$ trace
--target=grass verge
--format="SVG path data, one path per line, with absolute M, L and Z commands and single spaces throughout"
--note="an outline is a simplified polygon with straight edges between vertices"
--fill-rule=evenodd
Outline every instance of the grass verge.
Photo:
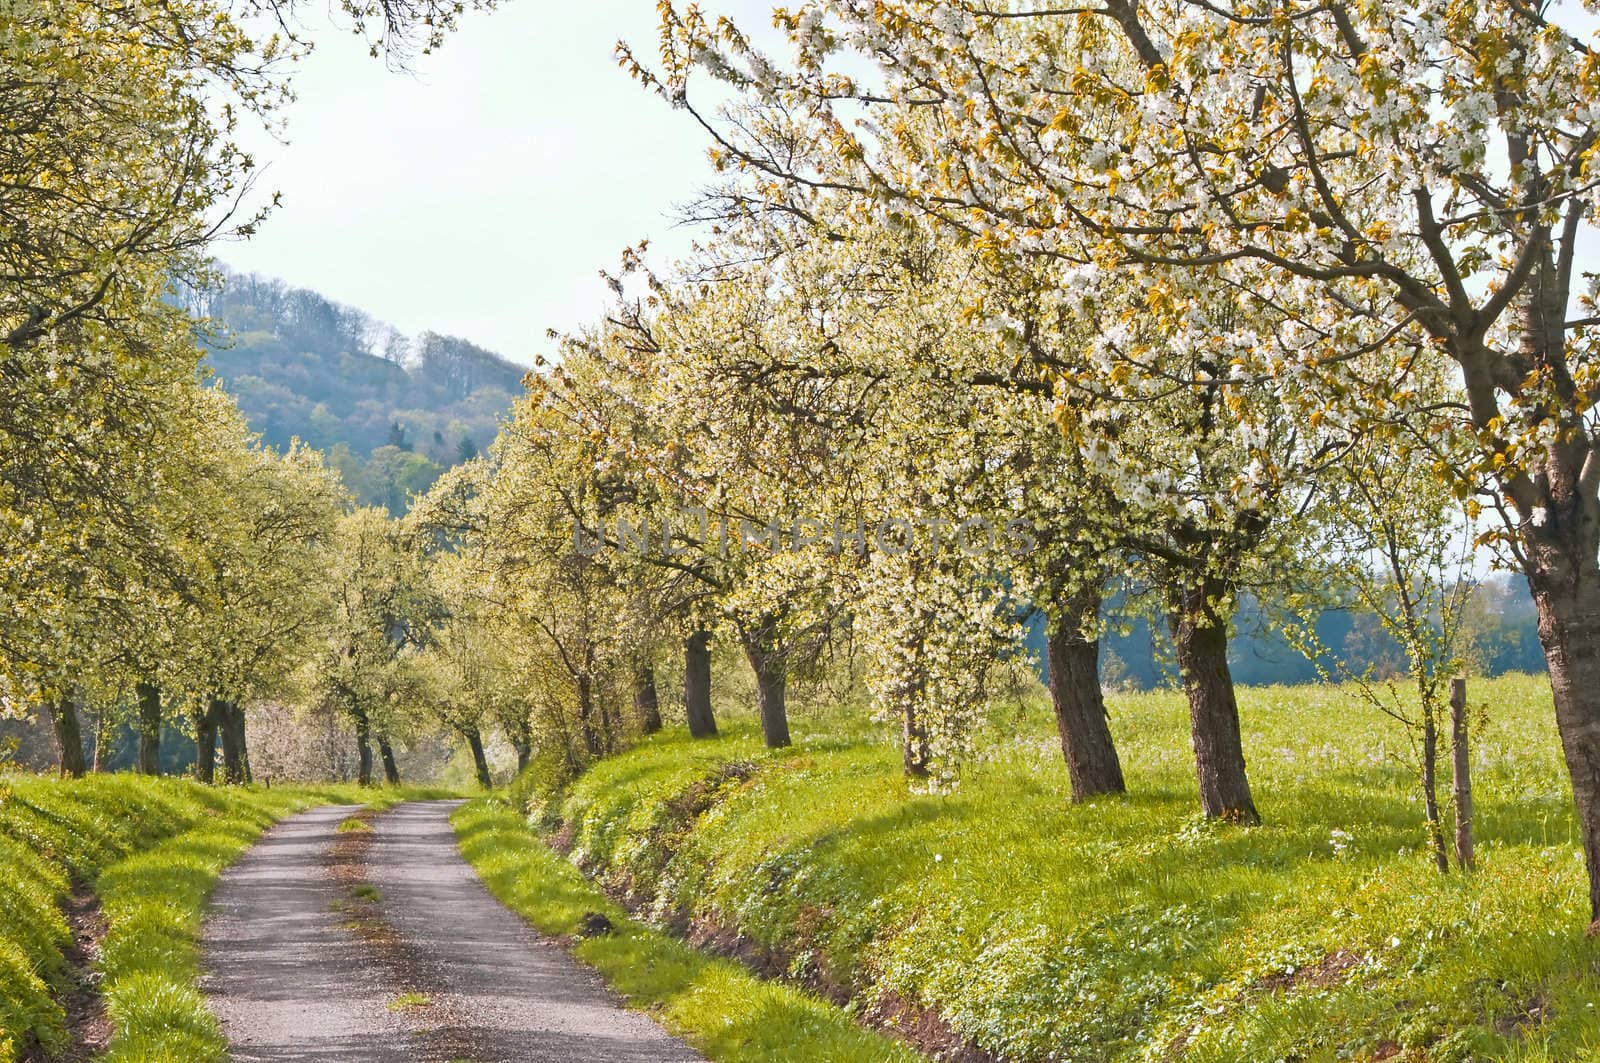
M 493 799 L 477 799 L 453 815 L 462 853 L 495 896 L 544 934 L 571 939 L 573 955 L 596 970 L 634 1007 L 645 1010 L 716 1063 L 763 1063 L 775 1059 L 824 1063 L 909 1063 L 922 1058 L 904 1046 L 858 1027 L 845 1010 L 793 987 L 760 979 L 736 963 L 707 956 L 668 934 L 636 922 L 540 840 L 511 806 Z M 582 938 L 586 918 L 599 914 L 611 923 L 609 932 Z

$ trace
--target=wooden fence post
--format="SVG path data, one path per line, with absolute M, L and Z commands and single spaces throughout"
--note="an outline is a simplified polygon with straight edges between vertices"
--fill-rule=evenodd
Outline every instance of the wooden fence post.
M 1466 682 L 1464 678 L 1453 678 L 1450 687 L 1450 697 L 1453 767 L 1453 789 L 1455 809 L 1455 853 L 1458 866 L 1463 870 L 1471 870 L 1474 865 L 1474 847 L 1472 821 L 1472 787 L 1470 773 L 1469 727 L 1467 713 Z

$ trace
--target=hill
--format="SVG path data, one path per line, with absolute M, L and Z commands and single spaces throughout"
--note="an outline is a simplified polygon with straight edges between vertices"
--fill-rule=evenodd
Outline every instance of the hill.
M 358 309 L 339 304 L 316 292 L 253 274 L 229 274 L 221 290 L 203 295 L 197 308 L 220 326 L 206 361 L 237 402 L 253 428 L 271 445 L 283 447 L 295 436 L 325 452 L 362 503 L 384 506 L 396 514 L 406 508 L 410 493 L 424 491 L 446 467 L 472 457 L 489 444 L 520 386 L 525 369 L 496 354 L 460 338 L 425 332 L 412 339 Z

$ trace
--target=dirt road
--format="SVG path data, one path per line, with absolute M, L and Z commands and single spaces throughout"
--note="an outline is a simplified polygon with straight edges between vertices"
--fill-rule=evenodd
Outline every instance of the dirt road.
M 336 806 L 309 811 L 280 824 L 222 878 L 204 934 L 205 988 L 240 1063 L 295 1061 L 474 1061 L 478 1063 L 636 1063 L 701 1059 L 647 1017 L 624 1009 L 597 977 L 494 900 L 460 856 L 448 818 L 457 802 L 416 802 L 400 806 L 371 820 L 372 833 L 340 833 L 335 829 L 354 809 Z

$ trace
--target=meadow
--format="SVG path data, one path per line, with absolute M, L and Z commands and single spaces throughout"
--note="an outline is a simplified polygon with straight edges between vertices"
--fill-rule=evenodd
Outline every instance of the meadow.
M 798 715 L 794 748 L 765 750 L 753 725 L 735 721 L 720 739 L 693 741 L 676 730 L 650 739 L 556 790 L 524 780 L 514 795 L 561 852 L 639 917 L 848 1005 L 861 1020 L 942 1052 L 1016 1061 L 1473 1060 L 1563 1061 L 1600 1056 L 1600 943 L 1586 937 L 1586 883 L 1544 678 L 1474 680 L 1478 870 L 1441 876 L 1428 860 L 1407 733 L 1334 686 L 1241 689 L 1245 751 L 1264 826 L 1245 829 L 1202 819 L 1196 806 L 1185 702 L 1176 691 L 1111 697 L 1109 707 L 1131 794 L 1073 807 L 1047 703 L 1036 694 L 996 708 L 955 792 L 921 793 L 907 783 L 889 729 L 847 709 Z

